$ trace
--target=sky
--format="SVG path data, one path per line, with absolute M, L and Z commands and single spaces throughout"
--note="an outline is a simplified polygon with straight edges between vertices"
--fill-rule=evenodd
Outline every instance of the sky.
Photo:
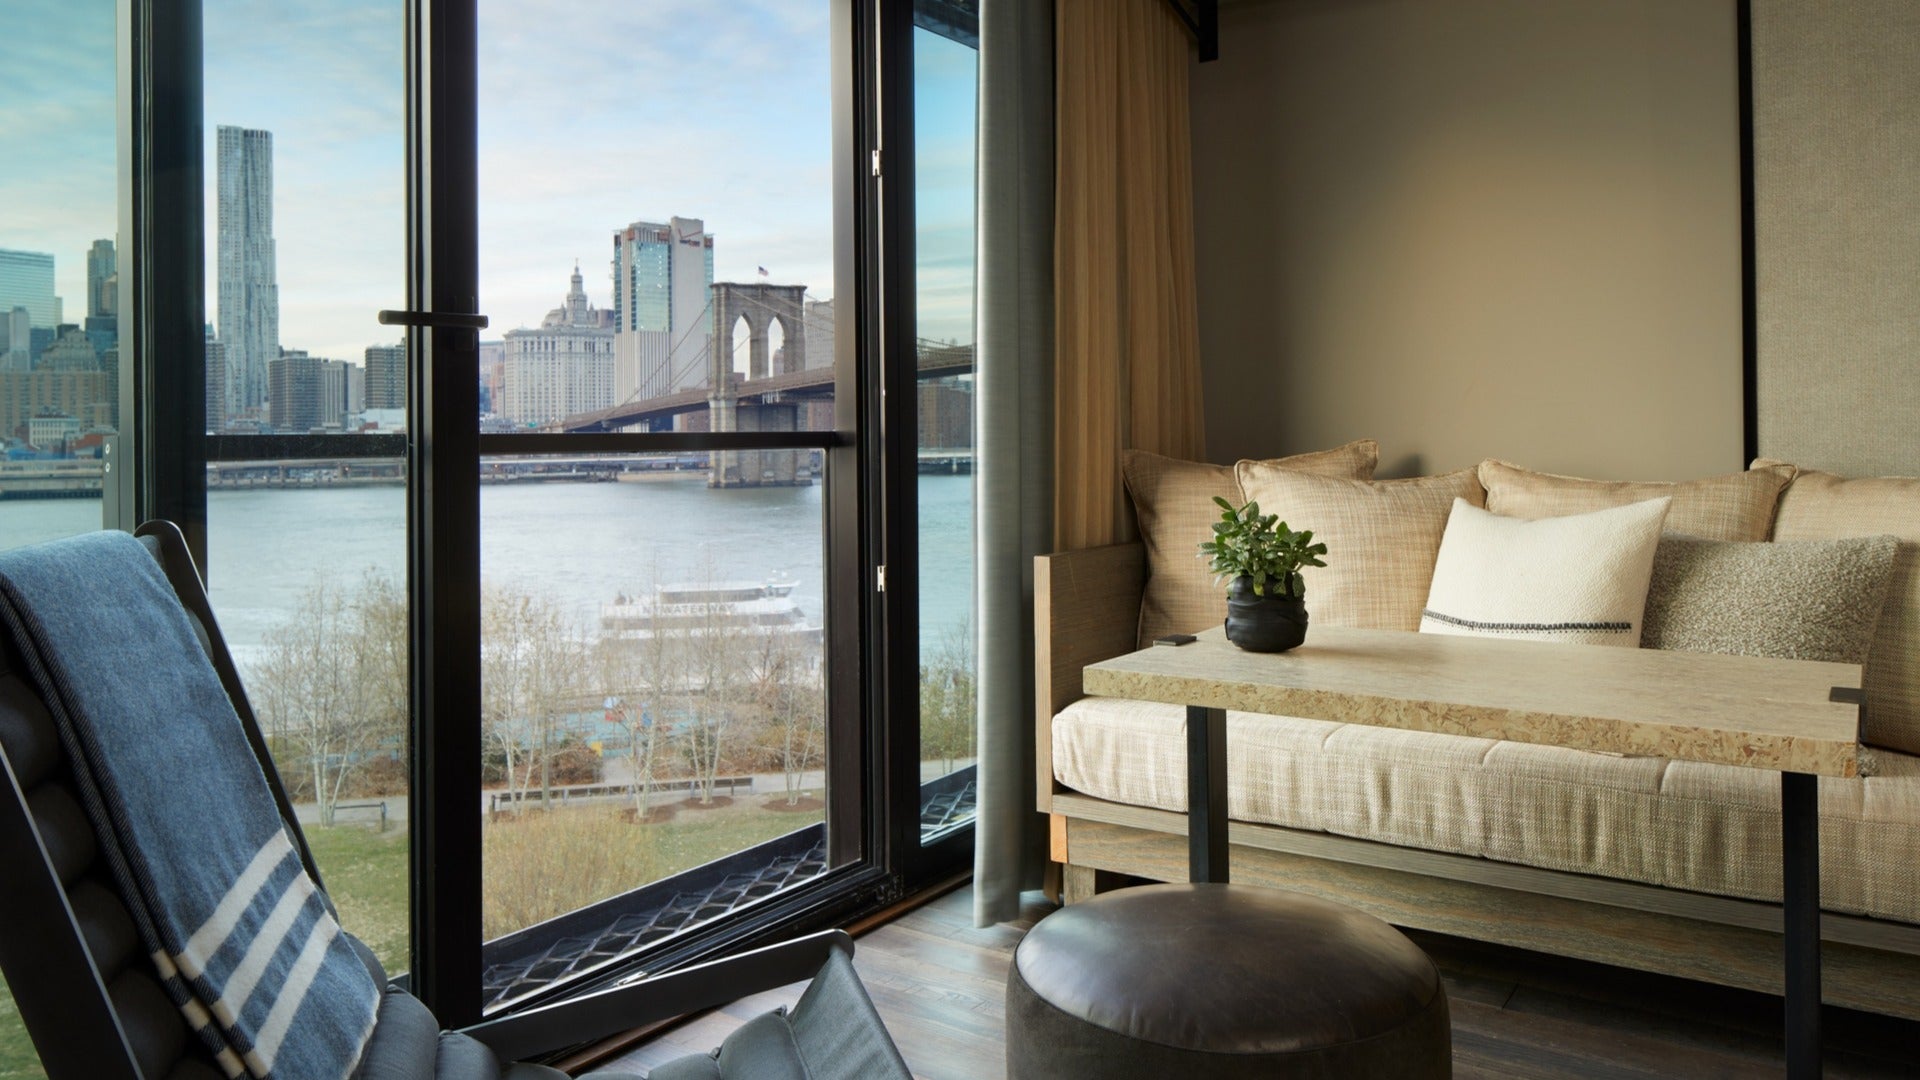
M 561 302 L 577 258 L 591 303 L 608 308 L 612 233 L 633 221 L 699 217 L 715 237 L 715 280 L 798 283 L 818 300 L 833 297 L 828 5 L 822 0 L 756 0 L 720 5 L 704 0 L 480 0 L 480 309 L 494 320 L 489 336 L 537 322 Z M 282 346 L 359 361 L 367 345 L 398 340 L 373 312 L 405 303 L 402 5 L 398 0 L 204 0 L 208 322 L 217 322 L 214 129 L 225 124 L 274 132 L 275 232 Z M 55 253 L 57 288 L 73 321 L 84 291 L 85 251 L 93 239 L 115 235 L 113 10 L 111 0 L 29 0 L 0 43 L 0 246 Z M 921 336 L 971 341 L 974 53 L 921 31 L 918 36 Z

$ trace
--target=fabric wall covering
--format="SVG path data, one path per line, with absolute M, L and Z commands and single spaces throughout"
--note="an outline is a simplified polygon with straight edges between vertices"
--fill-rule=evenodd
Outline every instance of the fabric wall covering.
M 1754 176 L 1757 450 L 1765 456 L 1848 476 L 1920 475 L 1920 441 L 1912 435 L 1920 421 L 1920 110 L 1920 5 L 1907 0 L 1753 0 L 1751 11 Z

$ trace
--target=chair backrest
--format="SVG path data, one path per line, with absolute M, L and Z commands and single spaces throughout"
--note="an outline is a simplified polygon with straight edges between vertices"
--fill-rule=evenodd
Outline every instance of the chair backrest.
M 158 982 L 75 789 L 63 743 L 44 704 L 9 645 L 0 642 L 0 867 L 5 867 L 7 886 L 0 889 L 0 968 L 50 1080 L 85 1077 L 103 1080 L 197 1080 L 222 1076 Z M 136 531 L 165 571 L 238 712 L 294 842 L 316 883 L 320 880 L 219 631 L 182 535 L 170 522 L 152 522 Z

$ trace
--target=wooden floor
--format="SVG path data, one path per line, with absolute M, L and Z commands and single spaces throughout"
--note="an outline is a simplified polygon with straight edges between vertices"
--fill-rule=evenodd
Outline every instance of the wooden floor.
M 1778 998 L 1424 934 L 1412 935 L 1443 969 L 1452 1015 L 1456 1078 L 1528 1078 L 1770 1077 L 1782 1075 Z M 1020 922 L 982 929 L 972 927 L 970 887 L 964 887 L 858 939 L 855 964 L 908 1065 L 921 1080 L 996 1080 L 1003 1077 L 1003 1000 L 1005 975 L 1020 934 L 1051 909 L 1033 893 Z M 1920 1077 L 1920 1024 L 1830 1008 L 1825 1015 L 1827 1077 Z M 751 997 L 682 1025 L 607 1067 L 637 1072 L 683 1053 L 706 1051 L 747 1018 L 798 998 L 798 986 Z

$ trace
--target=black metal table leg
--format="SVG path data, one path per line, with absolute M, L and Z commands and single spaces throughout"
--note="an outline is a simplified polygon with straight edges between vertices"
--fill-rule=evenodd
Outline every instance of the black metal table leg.
M 1187 712 L 1190 882 L 1228 882 L 1226 747 L 1225 709 L 1189 705 Z
M 1785 1034 L 1787 1075 L 1796 1080 L 1821 1076 L 1821 985 L 1817 777 L 1809 774 L 1782 773 L 1783 876 L 1783 912 L 1785 939 Z

